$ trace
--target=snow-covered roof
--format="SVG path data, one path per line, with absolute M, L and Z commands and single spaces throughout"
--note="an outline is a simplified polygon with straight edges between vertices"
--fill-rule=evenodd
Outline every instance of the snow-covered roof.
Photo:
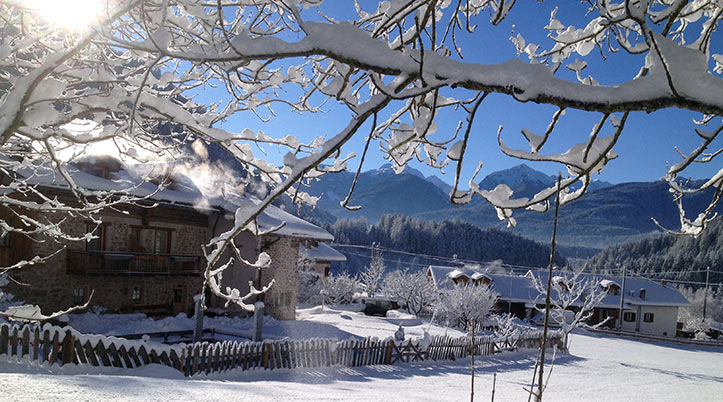
M 457 269 L 455 269 L 447 274 L 447 277 L 451 279 L 457 279 L 464 276 L 466 277 L 470 277 L 466 273 L 461 270 Z
M 319 242 L 317 247 L 306 247 L 301 243 L 299 247 L 299 254 L 305 256 L 310 260 L 314 261 L 335 262 L 343 262 L 347 260 L 346 256 L 330 246 L 328 244 Z
M 150 182 L 138 183 L 139 179 L 134 179 L 128 171 L 124 170 L 113 173 L 114 179 L 101 178 L 71 167 L 69 172 L 73 180 L 78 186 L 90 191 L 102 192 L 127 190 L 128 195 L 134 197 L 147 197 L 152 202 L 180 207 L 193 209 L 203 213 L 208 213 L 214 210 L 221 209 L 233 213 L 239 207 L 259 204 L 261 201 L 252 196 L 236 194 L 227 191 L 224 196 L 207 197 L 190 182 L 178 186 L 174 189 L 166 188 L 159 190 L 157 185 Z M 271 204 L 257 218 L 259 230 L 266 231 L 274 228 L 284 223 L 284 225 L 272 233 L 279 235 L 325 241 L 333 241 L 334 237 L 326 230 L 293 215 Z M 38 168 L 32 171 L 28 169 L 21 169 L 15 172 L 24 177 L 28 184 L 35 184 L 40 186 L 67 190 L 68 186 L 57 170 L 49 168 Z
M 606 289 L 612 286 L 615 286 L 619 288 L 621 287 L 618 283 L 612 280 L 604 279 L 600 281 L 600 285 L 604 288 L 606 288 Z
M 454 285 L 453 279 L 455 279 L 462 275 L 465 275 L 469 277 L 475 272 L 465 267 L 440 266 L 434 265 L 429 265 L 427 272 L 430 275 L 438 289 L 452 288 L 450 287 Z M 453 277 L 448 276 L 452 273 Z M 459 275 L 455 272 L 458 271 Z
M 691 305 L 686 298 L 675 288 L 664 286 L 659 283 L 643 278 L 637 278 L 625 277 L 625 295 L 620 291 L 618 295 L 608 294 L 606 295 L 599 307 L 612 308 L 620 308 L 621 295 L 626 306 L 627 305 L 668 306 L 675 307 L 683 307 Z M 596 274 L 582 274 L 584 279 L 600 283 L 601 287 L 603 281 L 616 284 L 623 282 L 623 278 L 606 275 Z M 546 281 L 548 273 L 545 271 L 529 271 L 527 277 L 535 276 L 544 283 Z M 644 299 L 640 297 L 640 289 L 646 290 Z M 634 290 L 634 294 L 630 293 Z
M 476 272 L 471 275 L 471 279 L 476 280 L 474 281 L 484 278 L 488 278 L 486 279 L 492 280 L 492 277 L 484 273 L 480 272 Z
M 543 283 L 547 281 L 547 271 L 530 271 L 524 276 L 515 275 L 495 274 L 466 267 L 434 266 L 429 266 L 428 271 L 438 289 L 448 289 L 455 285 L 450 274 L 455 275 L 459 272 L 473 279 L 484 276 L 491 279 L 490 287 L 499 294 L 500 300 L 505 302 L 524 303 L 531 305 L 542 299 L 542 294 L 536 290 L 533 280 L 533 276 Z M 626 291 L 624 297 L 625 305 L 641 305 L 680 307 L 689 306 L 688 302 L 676 288 L 662 286 L 658 283 L 643 278 L 626 278 Z M 599 283 L 616 284 L 622 282 L 622 278 L 603 275 L 583 274 L 584 278 Z M 616 308 L 620 306 L 620 294 L 616 295 L 607 294 L 599 307 Z M 557 273 L 552 279 L 565 282 L 565 276 Z M 645 299 L 640 298 L 640 289 L 646 289 Z M 629 293 L 634 289 L 634 296 Z

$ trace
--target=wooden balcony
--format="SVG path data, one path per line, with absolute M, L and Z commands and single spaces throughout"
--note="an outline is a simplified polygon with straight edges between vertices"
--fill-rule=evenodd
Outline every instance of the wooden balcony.
M 110 251 L 67 250 L 67 259 L 66 272 L 72 274 L 107 275 L 200 275 L 202 268 L 200 256 L 192 255 L 157 254 Z

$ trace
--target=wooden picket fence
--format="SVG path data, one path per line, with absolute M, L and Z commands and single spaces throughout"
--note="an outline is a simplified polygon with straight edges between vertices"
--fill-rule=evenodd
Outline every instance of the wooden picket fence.
M 375 338 L 351 339 L 340 341 L 331 339 L 285 340 L 257 342 L 243 342 L 229 341 L 168 345 L 96 335 L 82 334 L 73 330 L 50 326 L 0 324 L 0 356 L 42 364 L 61 365 L 73 363 L 101 367 L 135 368 L 150 364 L 159 364 L 171 367 L 189 376 L 234 370 L 266 370 L 304 368 L 316 368 L 341 365 L 350 367 L 431 360 L 453 360 L 472 355 L 491 355 L 505 349 L 539 347 L 541 333 L 534 333 L 519 337 L 512 343 L 498 345 L 492 337 L 475 337 L 473 349 L 470 337 L 453 338 L 446 336 L 439 336 L 396 342 L 390 339 L 382 340 Z M 558 332 L 549 335 L 550 346 L 562 347 L 562 337 Z
M 47 324 L 41 327 L 37 325 L 25 325 L 21 327 L 16 325 L 0 324 L 0 356 L 14 357 L 19 361 L 25 359 L 29 362 L 36 362 L 40 364 L 63 365 L 70 363 L 109 367 L 134 368 L 153 363 L 166 365 L 180 370 L 182 366 L 182 359 L 178 352 L 180 348 L 159 344 L 146 344 L 142 341 L 131 341 L 119 338 L 94 335 L 81 334 L 76 331 L 53 326 Z

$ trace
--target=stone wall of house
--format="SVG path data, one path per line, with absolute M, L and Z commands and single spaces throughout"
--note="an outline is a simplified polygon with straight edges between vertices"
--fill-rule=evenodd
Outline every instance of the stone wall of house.
M 67 252 L 62 251 L 46 262 L 19 270 L 14 275 L 15 280 L 30 285 L 9 284 L 7 290 L 26 303 L 40 305 L 44 313 L 65 309 L 77 303 L 82 298 L 84 302 L 94 289 L 91 305 L 104 307 L 111 311 L 132 311 L 134 307 L 154 305 L 170 305 L 173 313 L 193 311 L 193 295 L 200 292 L 203 278 L 199 275 L 89 275 L 66 272 Z M 186 224 L 181 220 L 174 222 L 150 219 L 143 220 L 140 216 L 127 216 L 116 213 L 108 213 L 102 217 L 104 251 L 128 251 L 131 227 L 171 229 L 170 254 L 202 256 L 201 246 L 208 240 L 208 222 L 198 226 L 199 217 L 195 216 L 194 225 Z M 33 242 L 30 254 L 44 256 L 52 253 L 64 245 L 67 250 L 86 250 L 86 242 L 44 239 L 40 242 Z M 83 220 L 70 218 L 61 223 L 62 230 L 74 236 L 83 236 L 89 224 Z M 66 216 L 49 213 L 43 217 L 58 221 Z
M 67 272 L 67 252 L 63 251 L 46 262 L 18 272 L 15 277 L 18 281 L 31 284 L 29 286 L 9 285 L 8 291 L 27 303 L 40 305 L 45 313 L 65 309 L 87 299 L 91 291 L 95 291 L 91 305 L 104 307 L 110 311 L 130 311 L 143 306 L 171 305 L 174 313 L 193 309 L 193 295 L 201 291 L 202 275 L 95 275 Z M 267 285 L 273 278 L 276 282 L 267 293 L 259 297 L 266 303 L 266 313 L 278 319 L 294 320 L 298 287 L 298 276 L 297 271 L 299 239 L 281 236 L 269 235 L 259 238 L 245 232 L 235 240 L 243 258 L 254 262 L 261 251 L 267 252 L 272 258 L 272 265 L 259 274 L 257 270 L 237 261 L 224 275 L 222 287 L 230 286 L 237 287 L 244 295 L 248 290 L 248 281 L 253 280 L 257 287 Z M 137 210 L 127 215 L 113 212 L 103 213 L 103 247 L 105 251 L 128 252 L 131 247 L 130 240 L 133 227 L 144 228 L 171 229 L 170 253 L 182 255 L 203 255 L 200 246 L 210 238 L 212 230 L 220 231 L 224 229 L 222 222 L 207 218 L 203 221 L 197 212 L 190 211 L 188 220 L 183 218 L 183 211 L 158 208 L 148 216 Z M 88 228 L 88 222 L 80 219 L 68 219 L 60 225 L 65 232 L 77 236 L 82 236 Z M 47 255 L 58 249 L 60 244 L 47 238 L 45 242 L 32 243 L 30 255 Z M 88 245 L 84 242 L 61 241 L 69 250 L 84 251 Z M 152 247 L 154 236 L 142 231 L 140 242 L 143 248 Z M 47 218 L 60 220 L 65 216 L 48 214 Z M 173 303 L 179 296 L 183 301 Z M 161 216 L 165 219 L 153 218 Z
M 299 244 L 299 239 L 288 237 L 262 237 L 261 242 L 262 250 L 269 254 L 272 260 L 271 266 L 262 270 L 261 275 L 262 286 L 266 286 L 273 278 L 276 282 L 263 297 L 267 314 L 282 320 L 294 320 L 298 290 L 298 278 L 297 267 Z

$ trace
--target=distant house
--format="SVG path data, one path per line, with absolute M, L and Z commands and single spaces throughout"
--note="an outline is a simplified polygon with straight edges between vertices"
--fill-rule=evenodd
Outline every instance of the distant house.
M 344 262 L 347 260 L 346 256 L 327 244 L 322 242 L 308 242 L 308 244 L 301 243 L 299 246 L 299 255 L 300 259 L 305 261 L 309 265 L 308 269 L 313 270 L 323 276 L 329 276 L 331 264 L 333 262 Z
M 97 238 L 89 242 L 62 241 L 66 248 L 47 262 L 13 272 L 14 279 L 29 286 L 12 283 L 7 286 L 8 291 L 27 303 L 39 305 L 45 311 L 54 311 L 85 302 L 95 290 L 91 304 L 115 312 L 143 312 L 156 315 L 166 315 L 193 312 L 193 295 L 200 292 L 203 280 L 202 274 L 206 263 L 201 247 L 214 237 L 232 227 L 235 207 L 259 201 L 241 195 L 207 198 L 190 183 L 174 183 L 161 191 L 154 183 L 145 183 L 132 189 L 132 195 L 139 196 L 150 195 L 149 199 L 135 205 L 123 205 L 113 209 L 105 209 L 98 215 L 104 223 L 98 228 L 89 220 L 77 215 L 62 222 L 61 226 L 66 233 L 79 236 L 94 228 Z M 323 229 L 272 206 L 258 217 L 258 228 L 261 232 L 284 224 L 272 233 L 256 236 L 246 230 L 234 240 L 243 258 L 253 262 L 261 251 L 268 253 L 272 259 L 271 267 L 260 271 L 235 260 L 234 265 L 223 273 L 222 285 L 238 288 L 242 294 L 248 291 L 251 280 L 258 289 L 275 279 L 275 285 L 262 298 L 267 307 L 267 313 L 279 319 L 294 319 L 298 288 L 297 263 L 300 244 L 334 240 L 333 236 Z M 92 190 L 119 190 L 120 181 L 130 178 L 120 163 L 111 158 L 100 158 L 93 163 L 79 164 L 72 171 L 73 180 L 82 187 Z M 5 266 L 38 255 L 48 255 L 60 246 L 52 241 L 37 242 L 15 233 L 2 237 L 0 260 Z M 53 170 L 49 169 L 43 174 L 26 177 L 29 182 L 42 188 L 44 192 L 72 205 L 74 197 Z M 49 211 L 33 217 L 57 221 L 68 217 Z M 207 303 L 217 311 L 223 310 L 223 303 L 210 296 Z M 5 206 L 0 206 L 0 216 L 7 220 L 17 220 Z
M 622 288 L 623 278 L 601 275 L 585 274 L 586 279 L 598 282 L 601 290 L 607 293 L 601 303 L 594 308 L 589 324 L 596 324 L 608 319 L 605 325 L 611 328 L 617 328 L 619 324 L 621 297 L 623 302 L 622 330 L 662 336 L 675 336 L 679 307 L 688 307 L 689 303 L 678 290 L 646 279 L 636 278 L 625 278 L 625 292 Z M 533 277 L 546 284 L 548 272 L 531 270 L 522 276 L 494 274 L 466 267 L 430 266 L 426 273 L 439 289 L 448 288 L 460 283 L 483 284 L 489 285 L 500 295 L 497 305 L 498 311 L 511 313 L 521 318 L 530 318 L 538 310 L 544 308 L 544 295 L 537 291 L 534 285 Z

